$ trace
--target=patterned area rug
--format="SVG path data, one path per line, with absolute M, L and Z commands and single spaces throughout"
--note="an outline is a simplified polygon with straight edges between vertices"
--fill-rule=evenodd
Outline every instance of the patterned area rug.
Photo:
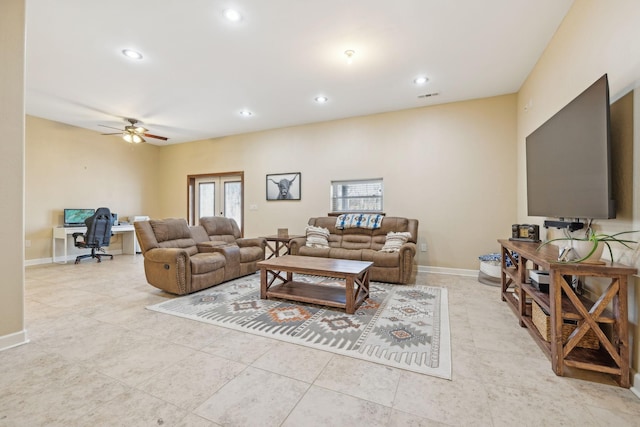
M 451 379 L 451 356 L 447 290 L 440 287 L 395 285 L 376 282 L 370 282 L 370 296 L 352 316 L 341 310 L 315 305 L 278 300 L 260 300 L 260 274 L 254 274 L 189 295 L 176 298 L 147 308 L 156 311 L 323 350 L 437 377 Z M 295 275 L 294 280 L 315 283 L 319 286 L 344 286 L 339 280 L 314 276 Z

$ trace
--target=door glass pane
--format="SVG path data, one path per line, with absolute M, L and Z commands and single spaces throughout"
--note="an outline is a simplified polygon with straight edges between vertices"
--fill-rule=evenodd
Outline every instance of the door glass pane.
M 224 184 L 224 217 L 233 218 L 242 230 L 242 224 L 241 222 L 242 218 L 241 211 L 242 189 L 241 181 L 226 181 Z
M 199 187 L 199 214 L 198 218 L 206 217 L 211 216 L 215 216 L 215 183 L 211 182 L 207 182 L 205 183 L 200 183 L 198 187 Z

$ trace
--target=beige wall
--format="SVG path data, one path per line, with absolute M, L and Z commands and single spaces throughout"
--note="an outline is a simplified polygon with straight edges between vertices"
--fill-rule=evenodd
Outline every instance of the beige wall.
M 245 236 L 274 234 L 278 228 L 287 228 L 294 233 L 303 233 L 309 217 L 326 215 L 329 210 L 330 180 L 373 178 L 384 178 L 384 211 L 389 215 L 416 218 L 420 221 L 419 242 L 427 244 L 428 251 L 418 253 L 418 265 L 448 268 L 478 269 L 478 255 L 499 250 L 495 239 L 507 236 L 516 217 L 516 145 L 516 95 L 496 97 L 260 132 L 164 147 L 160 154 L 163 173 L 159 180 L 163 190 L 161 216 L 186 217 L 186 175 L 193 174 L 245 171 Z M 301 172 L 301 201 L 265 201 L 265 174 Z M 257 204 L 257 211 L 247 208 Z
M 24 91 L 25 0 L 6 0 L 0 3 L 0 197 L 2 204 L 0 211 L 0 221 L 3 225 L 0 229 L 0 270 L 2 274 L 0 281 L 0 350 L 25 342 L 27 338 L 24 323 L 24 259 L 23 255 L 24 233 Z
M 640 80 L 640 2 L 633 0 L 602 1 L 598 0 L 576 0 L 559 29 L 518 94 L 518 217 L 521 222 L 533 221 L 541 223 L 544 218 L 527 218 L 526 201 L 525 137 L 602 75 L 608 73 L 612 101 L 616 100 L 635 88 L 633 146 L 633 168 L 624 179 L 625 194 L 631 194 L 634 200 L 624 200 L 627 205 L 619 219 L 597 222 L 602 231 L 616 232 L 625 230 L 640 229 L 640 199 L 636 190 L 640 182 L 640 111 L 638 97 Z M 638 323 L 640 300 L 640 280 L 635 276 L 630 286 L 630 296 L 629 313 L 632 342 L 632 366 L 637 373 L 639 368 L 640 340 L 640 330 Z M 624 253 L 620 252 L 622 262 L 640 267 L 638 251 Z
M 158 166 L 160 147 L 147 144 L 129 144 L 115 136 L 103 136 L 96 132 L 34 117 L 26 116 L 26 221 L 25 238 L 31 245 L 25 249 L 25 259 L 33 263 L 52 258 L 52 227 L 63 224 L 63 208 L 87 208 L 108 207 L 122 219 L 135 215 L 148 215 L 159 210 L 160 188 L 157 183 L 162 170 Z M 109 249 L 115 251 L 122 249 L 121 237 L 115 233 Z M 69 253 L 76 253 L 71 240 L 68 245 Z M 63 251 L 60 242 L 57 251 Z
M 62 224 L 62 210 L 66 207 L 109 207 L 121 217 L 144 214 L 157 218 L 187 216 L 186 175 L 216 172 L 245 171 L 245 236 L 273 234 L 279 227 L 302 233 L 309 217 L 326 214 L 329 210 L 329 188 L 331 179 L 383 178 L 385 187 L 384 207 L 387 214 L 417 218 L 420 222 L 419 242 L 427 243 L 428 251 L 418 253 L 418 265 L 445 268 L 478 269 L 477 255 L 497 250 L 496 238 L 506 236 L 515 217 L 515 181 L 504 177 L 515 176 L 516 95 L 508 95 L 484 99 L 281 129 L 163 147 L 148 144 L 130 145 L 115 137 L 101 136 L 96 132 L 30 116 L 26 117 L 26 223 L 25 238 L 31 245 L 25 249 L 25 258 L 31 265 L 51 259 L 51 227 Z M 302 172 L 302 201 L 265 202 L 265 174 L 283 172 Z M 117 234 L 109 250 L 122 249 Z M 249 205 L 257 205 L 258 210 L 249 210 Z M 69 242 L 69 254 L 76 252 Z

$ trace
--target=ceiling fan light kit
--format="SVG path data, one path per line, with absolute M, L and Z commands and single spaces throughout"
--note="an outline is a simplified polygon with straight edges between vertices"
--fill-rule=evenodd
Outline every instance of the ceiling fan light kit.
M 114 129 L 121 131 L 117 133 L 102 134 L 105 135 L 121 135 L 124 140 L 129 143 L 137 144 L 146 141 L 143 137 L 158 139 L 165 141 L 169 139 L 167 137 L 155 135 L 147 133 L 149 130 L 141 126 L 137 125 L 138 121 L 137 119 L 131 119 L 129 118 L 125 120 L 130 123 L 124 127 L 124 129 L 115 128 L 110 126 L 100 125 L 101 126 Z
M 133 133 L 125 132 L 123 135 L 123 139 L 128 142 L 130 143 L 134 143 L 147 142 L 140 135 Z

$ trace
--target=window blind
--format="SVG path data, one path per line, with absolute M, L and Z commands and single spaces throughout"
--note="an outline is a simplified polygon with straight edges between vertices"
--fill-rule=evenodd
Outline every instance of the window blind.
M 331 210 L 334 212 L 365 211 L 378 212 L 383 210 L 383 179 L 375 179 L 340 181 L 332 181 L 331 186 Z

